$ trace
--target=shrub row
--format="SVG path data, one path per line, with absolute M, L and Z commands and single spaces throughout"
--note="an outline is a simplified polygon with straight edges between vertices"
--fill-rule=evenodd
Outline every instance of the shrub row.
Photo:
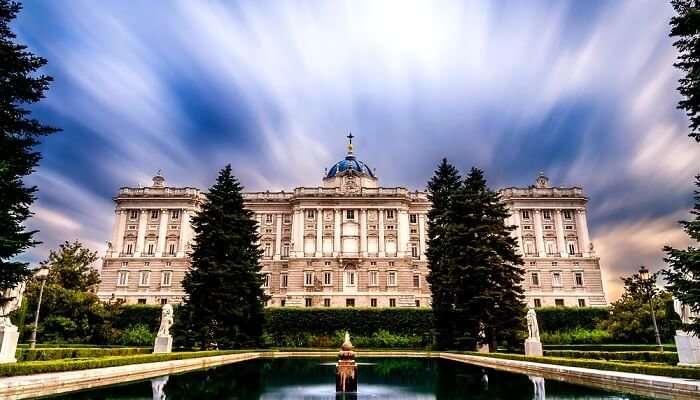
M 658 349 L 657 345 L 637 344 L 571 344 L 567 345 L 561 344 L 557 345 L 551 344 L 544 344 L 543 346 L 545 350 L 566 350 L 589 351 L 606 351 L 610 352 L 625 351 L 657 351 Z M 663 347 L 665 351 L 675 351 L 676 349 L 675 345 L 664 344 Z
M 612 360 L 637 361 L 664 363 L 674 365 L 678 363 L 678 356 L 676 352 L 638 351 L 621 351 L 617 352 L 607 351 L 587 351 L 565 350 L 546 350 L 543 354 L 546 356 L 583 359 Z
M 608 343 L 613 339 L 609 332 L 599 329 L 589 329 L 578 328 L 568 331 L 542 332 L 540 336 L 542 343 L 549 344 L 593 344 Z
M 34 346 L 37 348 L 124 348 L 139 347 L 137 346 L 111 345 L 100 345 L 90 344 L 76 343 L 78 344 L 70 343 L 38 343 Z M 26 343 L 21 343 L 17 345 L 18 349 L 27 349 L 31 346 Z M 144 347 L 150 348 L 150 346 L 146 346 Z
M 82 348 L 49 348 L 29 349 L 21 348 L 16 351 L 16 357 L 18 361 L 46 361 L 64 359 L 87 358 L 118 356 L 124 356 L 140 354 L 151 354 L 152 348 Z
M 351 340 L 355 347 L 361 349 L 375 349 L 379 348 L 386 349 L 405 349 L 409 348 L 413 349 L 426 347 L 427 344 L 424 337 L 415 335 L 398 335 L 385 330 L 380 330 L 368 336 L 356 335 L 352 335 Z M 292 335 L 286 335 L 274 336 L 266 335 L 264 339 L 266 347 L 297 348 L 331 348 L 338 349 L 344 340 L 345 331 L 337 331 L 331 335 L 312 335 L 308 333 L 299 333 Z
M 90 369 L 164 361 L 196 358 L 222 355 L 249 351 L 251 350 L 228 350 L 226 351 L 213 351 L 166 353 L 108 357 L 85 359 L 74 359 L 43 361 L 34 361 L 0 364 L 0 376 L 13 376 L 55 372 L 59 372 Z
M 539 328 L 542 332 L 569 331 L 580 329 L 591 330 L 595 329 L 599 321 L 609 317 L 609 309 L 606 307 L 543 307 L 536 310 Z
M 463 352 L 463 354 L 504 359 L 524 361 L 554 365 L 559 365 L 612 371 L 625 372 L 690 379 L 700 379 L 700 368 L 675 366 L 643 363 L 643 362 L 636 363 L 599 360 L 578 359 L 551 357 L 530 357 L 516 354 L 498 353 L 489 353 Z

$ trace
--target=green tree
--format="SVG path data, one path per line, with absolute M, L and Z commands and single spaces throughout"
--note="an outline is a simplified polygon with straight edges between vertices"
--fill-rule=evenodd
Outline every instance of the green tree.
M 69 290 L 84 291 L 94 291 L 100 282 L 99 272 L 91 265 L 98 260 L 97 251 L 92 251 L 84 247 L 81 243 L 76 240 L 72 243 L 67 241 L 60 245 L 58 251 L 51 250 L 47 260 L 41 263 L 49 267 L 49 272 L 48 281 Z
M 696 178 L 696 185 L 699 189 L 694 190 L 695 205 L 690 212 L 694 220 L 679 222 L 695 246 L 690 245 L 685 249 L 676 249 L 669 246 L 663 247 L 666 254 L 665 261 L 669 264 L 669 268 L 664 270 L 663 274 L 668 283 L 667 289 L 671 292 L 673 296 L 689 306 L 695 312 L 700 312 L 700 248 L 698 244 L 700 240 L 700 174 Z M 696 320 L 684 328 L 700 335 L 700 320 Z
M 446 267 L 445 250 L 445 238 L 449 221 L 447 214 L 450 209 L 454 195 L 459 189 L 461 184 L 461 178 L 456 168 L 448 163 L 447 159 L 443 159 L 428 184 L 428 197 L 431 202 L 431 208 L 428 212 L 428 232 L 426 258 L 427 256 L 429 273 L 427 280 L 431 287 L 432 297 L 432 307 L 438 338 L 438 346 L 443 347 L 449 347 L 454 341 L 454 322 L 453 315 L 455 299 L 453 287 L 449 280 L 449 272 Z
M 488 188 L 481 169 L 472 168 L 453 200 L 453 204 L 447 216 L 450 221 L 446 235 L 446 253 L 449 260 L 450 280 L 456 295 L 455 306 L 458 333 L 462 338 L 462 346 L 472 346 L 483 327 L 487 342 L 494 348 L 499 340 L 505 340 L 512 346 L 522 330 L 525 310 L 523 290 L 521 284 L 524 274 L 522 257 L 517 253 L 517 243 L 510 233 L 515 227 L 505 225 L 505 220 L 511 215 L 497 193 Z
M 263 279 L 260 273 L 261 266 L 259 262 L 262 252 L 257 244 L 259 238 L 252 212 L 244 207 L 241 186 L 231 172 L 231 168 L 228 164 L 220 173 L 216 182 L 210 189 L 201 210 L 191 221 L 196 237 L 191 256 L 192 267 L 185 276 L 183 286 L 187 294 L 183 314 L 192 316 L 191 325 L 202 347 L 217 346 L 227 348 L 260 345 L 264 321 L 264 304 L 267 299 L 262 288 Z
M 686 73 L 679 81 L 678 91 L 685 98 L 679 102 L 678 108 L 685 111 L 690 121 L 690 131 L 689 136 L 700 142 L 700 2 L 696 0 L 672 0 L 671 3 L 677 15 L 671 18 L 671 29 L 670 36 L 676 38 L 674 45 L 679 52 L 678 61 L 673 65 Z
M 10 29 L 10 22 L 17 16 L 22 6 L 17 2 L 6 0 L 0 0 L 0 292 L 14 286 L 31 275 L 27 263 L 16 261 L 15 257 L 27 249 L 37 244 L 33 237 L 36 231 L 27 231 L 23 223 L 31 216 L 30 207 L 35 199 L 36 187 L 26 187 L 22 178 L 32 173 L 40 159 L 40 153 L 33 148 L 39 143 L 38 138 L 58 130 L 48 126 L 31 117 L 31 112 L 25 107 L 41 100 L 51 81 L 51 77 L 36 72 L 48 62 L 43 58 L 36 56 L 27 50 L 26 46 L 15 42 L 16 36 Z

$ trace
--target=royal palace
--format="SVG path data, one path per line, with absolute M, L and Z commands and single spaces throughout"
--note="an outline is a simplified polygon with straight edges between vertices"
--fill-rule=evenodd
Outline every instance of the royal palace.
M 246 206 L 253 211 L 259 227 L 265 290 L 270 296 L 268 307 L 429 307 L 431 299 L 426 256 L 427 224 L 426 215 L 431 205 L 425 192 L 409 190 L 403 187 L 381 187 L 376 172 L 356 157 L 350 143 L 346 157 L 327 170 L 319 187 L 296 187 L 293 191 L 244 193 Z M 169 187 L 159 173 L 149 187 L 122 187 L 114 200 L 116 204 L 114 229 L 101 271 L 102 282 L 98 294 L 104 300 L 151 304 L 180 303 L 185 295 L 180 283 L 190 265 L 188 255 L 194 237 L 190 221 L 206 197 L 197 187 Z M 541 173 L 533 186 L 523 188 L 509 187 L 498 191 L 512 213 L 507 223 L 516 226 L 514 233 L 525 261 L 526 277 L 523 283 L 528 304 L 533 307 L 548 306 L 603 306 L 607 304 L 603 289 L 599 262 L 589 238 L 586 214 L 587 198 L 580 187 L 552 187 Z

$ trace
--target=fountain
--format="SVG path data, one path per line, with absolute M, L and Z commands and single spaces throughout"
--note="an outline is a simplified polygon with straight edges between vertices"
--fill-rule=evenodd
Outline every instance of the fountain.
M 348 332 L 346 332 L 344 341 L 339 352 L 339 360 L 336 365 L 336 392 L 357 392 L 357 365 L 355 361 L 355 354 L 352 343 L 350 341 L 350 337 Z

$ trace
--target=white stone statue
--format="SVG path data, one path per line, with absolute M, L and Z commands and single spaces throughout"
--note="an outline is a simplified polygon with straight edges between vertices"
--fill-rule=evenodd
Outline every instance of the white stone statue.
M 0 306 L 0 363 L 11 363 L 16 362 L 15 354 L 19 335 L 17 327 L 12 324 L 8 314 L 17 309 L 21 305 L 23 294 L 25 287 L 25 283 L 23 282 L 13 288 L 6 290 L 2 293 L 2 297 L 11 299 Z
M 539 341 L 540 339 L 538 324 L 536 314 L 534 309 L 529 309 L 526 316 L 528 329 L 528 337 L 531 339 L 535 339 Z
M 161 322 L 160 327 L 158 332 L 158 336 L 170 336 L 170 329 L 173 324 L 173 307 L 169 304 L 165 304 L 162 308 Z
M 673 300 L 674 310 L 680 317 L 683 324 L 688 324 L 693 323 L 693 320 L 700 318 L 700 313 L 693 312 L 690 306 L 681 302 L 681 301 L 675 298 Z
M 682 330 L 677 330 L 674 339 L 676 345 L 679 361 L 678 365 L 692 366 L 696 366 L 700 365 L 700 338 L 693 334 Z M 682 302 L 674 297 L 674 310 L 680 317 L 683 324 L 693 323 L 695 319 L 700 319 L 700 313 L 693 312 L 690 306 Z
M 11 289 L 8 289 L 3 292 L 2 297 L 11 299 L 4 304 L 5 305 L 0 306 L 0 327 L 13 327 L 9 317 L 9 314 L 20 307 L 22 300 L 26 284 L 23 282 Z

